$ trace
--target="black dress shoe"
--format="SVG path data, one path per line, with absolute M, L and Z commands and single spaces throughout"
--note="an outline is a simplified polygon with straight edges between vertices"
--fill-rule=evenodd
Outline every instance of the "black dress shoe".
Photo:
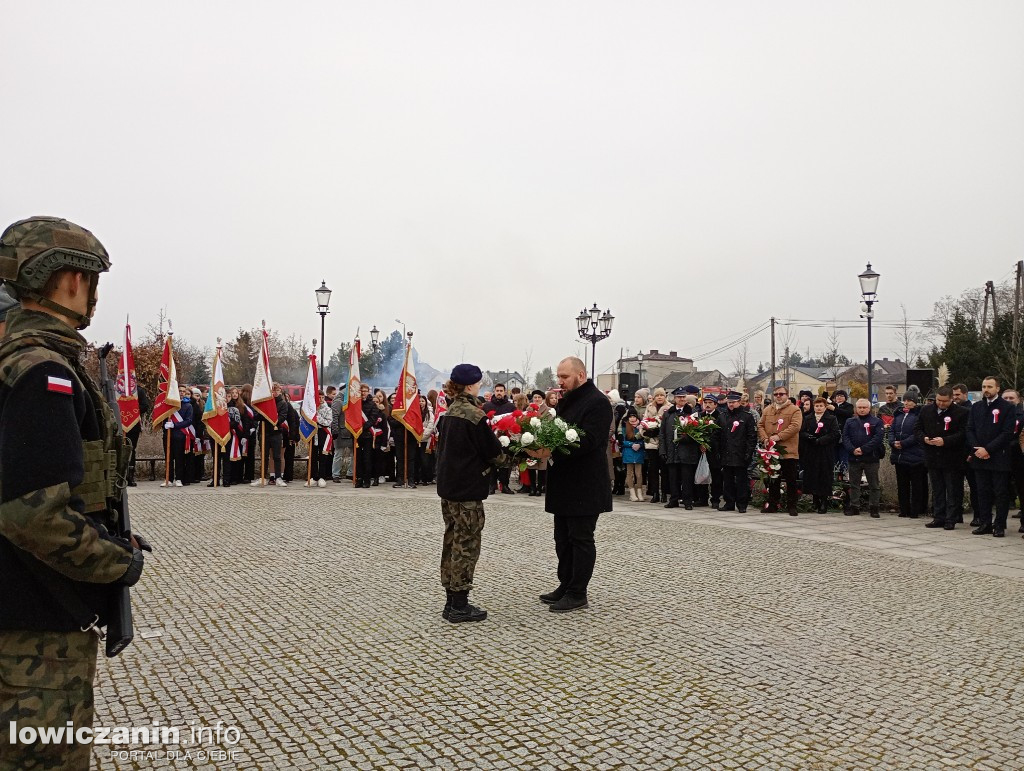
M 680 504 L 676 501 L 671 500 L 666 504 L 665 504 L 664 508 L 678 508 Z
M 565 595 L 565 590 L 561 588 L 557 588 L 555 591 L 540 595 L 539 599 L 543 603 L 550 605 L 562 599 Z
M 565 594 L 562 598 L 550 605 L 549 610 L 552 612 L 563 613 L 588 607 L 588 601 L 586 596 L 578 597 L 569 594 Z
M 1019 533 L 1024 533 L 1024 523 L 1022 523 L 1018 530 Z
M 736 511 L 736 506 L 733 504 L 723 504 L 717 509 L 720 511 Z
M 762 509 L 763 513 L 778 513 L 779 509 L 777 504 L 766 504 L 764 508 Z
M 976 517 L 974 517 L 971 522 L 969 526 L 973 528 L 980 527 L 982 524 L 980 520 Z
M 993 537 L 1000 538 L 1006 537 L 1005 536 L 1005 531 L 1003 530 L 993 530 L 992 533 Z
M 504 494 L 514 495 L 516 493 L 510 489 L 506 487 L 503 487 L 501 491 L 503 495 Z
M 370 483 L 371 486 L 379 486 L 379 481 L 375 476 Z
M 745 505 L 740 505 L 737 509 L 738 514 L 739 513 L 746 513 L 747 511 L 747 506 Z
M 972 535 L 989 535 L 993 533 L 993 529 L 991 525 L 982 525 L 972 531 Z
M 955 523 L 951 522 L 948 522 L 943 525 L 944 530 L 954 530 L 955 528 Z
M 925 524 L 925 528 L 935 528 L 944 527 L 944 522 L 940 520 L 934 519 L 933 520 Z
M 685 510 L 689 511 L 694 509 L 692 508 L 694 508 L 693 504 L 684 504 L 683 506 Z
M 793 516 L 794 517 L 798 516 L 798 511 L 795 509 L 790 509 L 788 512 L 789 516 Z

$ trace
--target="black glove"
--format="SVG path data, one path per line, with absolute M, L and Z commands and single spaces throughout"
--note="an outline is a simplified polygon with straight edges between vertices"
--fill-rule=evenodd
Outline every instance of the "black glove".
M 152 553 L 153 549 L 151 545 L 142 535 L 137 533 L 133 533 L 132 535 L 137 543 L 140 550 Z

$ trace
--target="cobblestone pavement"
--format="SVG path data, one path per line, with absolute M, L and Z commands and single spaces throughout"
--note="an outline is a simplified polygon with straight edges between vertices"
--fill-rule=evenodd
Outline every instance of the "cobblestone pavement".
M 598 523 L 598 562 L 587 611 L 551 614 L 536 596 L 555 587 L 551 522 L 536 498 L 501 496 L 490 500 L 474 600 L 491 613 L 484 623 L 451 625 L 439 618 L 444 596 L 437 577 L 442 524 L 435 491 L 352 490 L 347 483 L 322 489 L 165 490 L 144 482 L 132 496 L 134 523 L 158 549 L 135 596 L 138 639 L 128 652 L 98 668 L 97 725 L 139 725 L 155 721 L 183 728 L 180 752 L 191 760 L 135 758 L 96 748 L 96 768 L 358 768 L 1019 768 L 1024 766 L 1023 580 L 935 562 L 935 553 L 855 545 L 870 530 L 876 540 L 927 535 L 919 522 L 894 519 L 856 522 L 770 515 L 669 514 L 658 506 L 622 503 Z M 189 725 L 216 726 L 218 719 L 241 730 L 235 761 L 203 762 L 188 737 Z M 1024 541 L 1007 537 L 1007 544 L 1024 559 Z M 968 535 L 945 533 L 971 550 Z

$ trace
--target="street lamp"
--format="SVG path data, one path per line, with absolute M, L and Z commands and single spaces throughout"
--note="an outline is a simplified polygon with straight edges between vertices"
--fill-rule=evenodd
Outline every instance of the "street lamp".
M 591 342 L 592 347 L 591 376 L 596 379 L 596 343 L 610 336 L 614 319 L 610 310 L 606 310 L 603 315 L 596 303 L 588 310 L 584 308 L 576 318 L 579 336 L 583 339 Z
M 324 344 L 325 320 L 326 316 L 329 312 L 328 308 L 332 292 L 326 285 L 325 281 L 322 281 L 321 287 L 315 290 L 315 294 L 317 302 L 317 311 L 321 316 L 320 360 L 320 379 L 321 387 L 323 387 L 324 369 Z
M 637 353 L 638 367 L 638 389 L 644 387 L 642 376 L 642 370 L 643 356 L 642 351 Z
M 873 317 L 872 307 L 877 300 L 876 295 L 880 274 L 873 270 L 869 261 L 865 271 L 858 276 L 862 294 L 862 312 L 861 317 L 867 319 L 867 386 L 869 402 L 873 403 L 872 382 L 873 369 L 872 358 L 872 333 L 871 324 Z

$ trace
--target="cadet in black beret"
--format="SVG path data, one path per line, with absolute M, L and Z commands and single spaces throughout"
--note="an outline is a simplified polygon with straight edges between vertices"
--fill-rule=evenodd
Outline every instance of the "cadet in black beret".
M 483 501 L 488 495 L 488 480 L 492 465 L 506 461 L 502 446 L 494 434 L 477 400 L 483 373 L 473 364 L 459 364 L 454 368 L 444 389 L 449 401 L 448 408 L 438 426 L 438 435 L 436 481 L 445 527 L 441 560 L 441 578 L 447 597 L 442 616 L 452 623 L 483 621 L 487 616 L 486 611 L 468 603 L 468 595 L 473 586 L 473 578 L 481 547 L 481 535 L 485 520 Z
M 697 395 L 700 393 L 700 389 L 696 386 L 691 384 L 683 387 L 684 394 L 693 395 Z

